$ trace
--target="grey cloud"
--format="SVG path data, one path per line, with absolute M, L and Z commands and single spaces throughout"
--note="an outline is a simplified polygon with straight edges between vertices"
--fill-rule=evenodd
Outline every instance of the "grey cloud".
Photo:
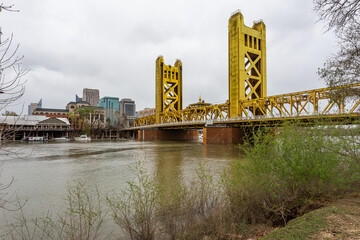
M 184 72 L 184 106 L 197 100 L 200 94 L 207 102 L 218 103 L 226 100 L 228 92 L 227 37 L 227 21 L 233 11 L 241 9 L 247 25 L 251 27 L 253 20 L 263 19 L 267 27 L 267 54 L 268 94 L 276 94 L 322 87 L 325 84 L 317 80 L 316 69 L 331 52 L 335 43 L 330 33 L 323 34 L 314 14 L 311 1 L 295 0 L 291 1 L 281 0 L 270 1 L 266 0 L 245 1 L 241 0 L 217 1 L 179 1 L 159 0 L 115 1 L 111 0 L 97 1 L 92 0 L 65 1 L 18 0 L 14 3 L 22 12 L 0 14 L 0 21 L 4 31 L 15 33 L 16 41 L 21 42 L 21 51 L 25 56 L 24 62 L 32 71 L 28 76 L 29 81 L 23 101 L 27 104 L 43 98 L 45 107 L 63 107 L 86 87 L 100 89 L 101 96 L 131 97 L 136 101 L 138 109 L 154 106 L 155 96 L 155 58 L 163 54 L 166 64 L 173 64 L 177 58 L 182 59 Z

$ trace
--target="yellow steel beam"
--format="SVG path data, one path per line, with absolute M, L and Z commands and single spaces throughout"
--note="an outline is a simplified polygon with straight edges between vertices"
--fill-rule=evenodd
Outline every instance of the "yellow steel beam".
M 359 96 L 353 95 L 347 95 L 345 99 L 341 93 L 339 98 L 335 93 L 343 88 L 350 88 L 360 90 L 360 84 L 353 84 L 334 88 L 325 88 L 306 91 L 279 95 L 269 97 L 255 100 L 249 100 L 239 101 L 239 112 L 242 114 L 238 117 L 245 117 L 254 116 L 261 113 L 267 117 L 274 117 L 275 113 L 274 110 L 277 110 L 280 116 L 289 117 L 306 113 L 307 115 L 324 114 L 329 114 L 329 111 L 337 109 L 339 114 L 345 113 L 345 107 L 351 108 L 346 112 L 353 113 L 360 104 L 360 100 L 352 101 L 348 101 L 347 106 L 344 105 L 347 99 L 359 98 Z M 313 108 L 305 109 L 309 104 L 313 104 Z M 259 107 L 264 109 L 256 112 L 253 110 Z M 319 103 L 320 99 L 325 103 L 321 106 Z
M 240 116 L 232 119 L 229 115 L 229 107 L 228 103 L 203 107 L 180 110 L 181 111 L 171 111 L 165 112 L 160 115 L 160 123 L 165 124 L 171 123 L 173 128 L 185 128 L 181 124 L 185 122 L 192 126 L 189 122 L 212 120 L 217 121 L 239 121 L 240 117 L 245 117 L 241 122 L 248 121 L 250 122 L 254 120 L 256 115 L 263 115 L 262 120 L 282 121 L 286 118 L 291 119 L 295 118 L 305 120 L 313 119 L 315 116 L 319 116 L 331 118 L 335 116 L 344 117 L 348 114 L 360 114 L 360 96 L 354 94 L 344 97 L 340 94 L 333 94 L 343 87 L 351 88 L 354 90 L 360 90 L 360 83 L 351 85 L 334 88 L 325 88 L 273 96 L 265 98 L 250 100 L 239 101 L 239 110 Z M 135 119 L 135 126 L 137 127 L 158 124 L 155 120 L 155 115 L 146 117 Z M 311 103 L 316 106 L 305 110 L 306 105 Z M 331 113 L 330 110 L 337 110 L 337 113 Z M 322 105 L 318 103 L 320 100 L 324 101 Z M 349 100 L 345 107 L 345 103 L 348 98 Z M 305 112 L 308 115 L 299 115 Z
M 266 73 L 266 32 L 265 25 L 262 21 L 255 23 L 252 28 L 245 26 L 243 16 L 239 11 L 230 17 L 229 22 L 228 30 L 229 66 L 229 114 L 230 118 L 241 116 L 241 111 L 239 103 L 240 101 L 263 98 L 267 96 Z M 261 114 L 262 110 L 257 112 Z
M 358 107 L 360 103 L 360 98 L 356 103 L 351 109 L 349 112 L 349 113 L 353 113 L 356 108 L 357 107 Z
M 174 111 L 178 111 L 182 110 L 182 64 L 180 60 L 176 60 L 174 66 L 169 65 L 165 65 L 163 57 L 159 56 L 156 61 L 156 85 L 155 96 L 156 94 L 155 107 L 156 116 L 155 120 L 157 124 L 161 124 L 161 117 L 164 113 Z

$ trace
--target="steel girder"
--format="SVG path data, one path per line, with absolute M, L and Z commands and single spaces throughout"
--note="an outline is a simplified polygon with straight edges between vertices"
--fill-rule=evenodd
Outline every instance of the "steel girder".
M 173 111 L 164 113 L 160 115 L 160 124 L 175 123 L 196 121 L 219 120 L 224 120 L 228 118 L 228 103 L 224 104 L 221 104 L 202 107 L 194 108 L 189 108 L 179 111 Z M 135 119 L 135 123 L 134 126 L 137 127 L 142 126 L 151 125 L 155 124 L 155 115 L 146 117 L 140 118 Z
M 286 94 L 273 96 L 265 98 L 241 101 L 239 103 L 239 117 L 254 117 L 258 115 L 264 115 L 266 118 L 304 116 L 305 119 L 307 116 L 316 115 L 345 114 L 353 114 L 360 105 L 360 99 L 358 95 L 354 94 L 349 94 L 345 95 L 341 90 L 344 88 L 352 88 L 353 92 L 360 91 L 360 83 L 351 85 L 334 88 L 325 88 L 306 91 Z
M 228 103 L 196 108 L 189 108 L 179 111 L 174 111 L 161 114 L 159 124 L 174 124 L 179 123 L 179 126 L 185 122 L 189 123 L 194 122 L 213 120 L 215 122 L 230 122 L 238 119 L 246 119 L 250 121 L 254 119 L 275 119 L 294 118 L 307 119 L 314 118 L 314 116 L 331 117 L 338 115 L 343 116 L 351 114 L 360 114 L 360 97 L 358 93 L 360 90 L 360 84 L 355 84 L 334 88 L 325 88 L 299 92 L 273 96 L 251 100 L 239 101 L 239 112 L 242 114 L 238 117 L 230 118 L 228 112 L 229 110 Z M 156 124 L 154 115 L 146 117 L 135 119 L 134 127 L 146 126 Z M 346 96 L 342 89 L 350 89 L 352 94 L 347 93 Z

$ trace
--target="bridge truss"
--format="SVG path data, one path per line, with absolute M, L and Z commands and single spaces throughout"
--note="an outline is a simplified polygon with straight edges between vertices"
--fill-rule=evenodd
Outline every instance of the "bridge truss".
M 292 93 L 251 100 L 240 101 L 239 117 L 248 117 L 263 116 L 267 118 L 282 117 L 299 117 L 303 116 L 305 117 L 315 115 L 352 114 L 356 112 L 359 113 L 360 96 L 356 94 L 360 93 L 360 84 L 355 84 L 334 88 L 325 88 L 299 92 Z
M 334 88 L 325 88 L 312 90 L 279 95 L 256 99 L 239 101 L 239 114 L 237 117 L 229 118 L 229 104 L 227 103 L 195 108 L 188 108 L 178 111 L 173 111 L 161 114 L 161 124 L 155 124 L 155 115 L 135 119 L 134 127 L 137 128 L 144 126 L 164 127 L 170 125 L 174 128 L 183 128 L 185 124 L 189 126 L 194 124 L 203 125 L 207 122 L 233 124 L 240 122 L 276 121 L 283 121 L 287 119 L 294 119 L 307 120 L 315 118 L 324 118 L 354 116 L 360 117 L 360 84 L 355 84 Z

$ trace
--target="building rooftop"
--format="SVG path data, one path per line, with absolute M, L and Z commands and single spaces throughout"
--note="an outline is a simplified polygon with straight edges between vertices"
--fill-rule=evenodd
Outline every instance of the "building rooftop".
M 50 119 L 55 117 L 38 116 L 34 115 L 25 115 L 23 116 L 0 116 L 0 124 L 15 125 L 20 126 L 18 125 L 34 126 L 45 120 Z M 61 121 L 62 121 L 68 125 L 70 125 L 69 120 L 66 118 L 55 118 L 57 119 Z
M 85 88 L 83 90 L 97 91 L 99 91 L 99 89 L 95 89 Z
M 65 109 L 59 109 L 45 108 L 36 108 L 35 111 L 44 111 L 59 112 L 69 112 L 69 110 Z
M 128 98 L 125 98 L 121 99 L 121 101 L 134 101 L 132 99 Z
M 191 108 L 204 107 L 212 105 L 209 103 L 205 103 L 205 101 L 201 99 L 201 95 L 199 98 L 199 101 L 196 103 L 189 104 L 187 108 Z
M 106 96 L 101 98 L 102 99 L 112 99 L 119 100 L 119 97 L 112 97 Z

